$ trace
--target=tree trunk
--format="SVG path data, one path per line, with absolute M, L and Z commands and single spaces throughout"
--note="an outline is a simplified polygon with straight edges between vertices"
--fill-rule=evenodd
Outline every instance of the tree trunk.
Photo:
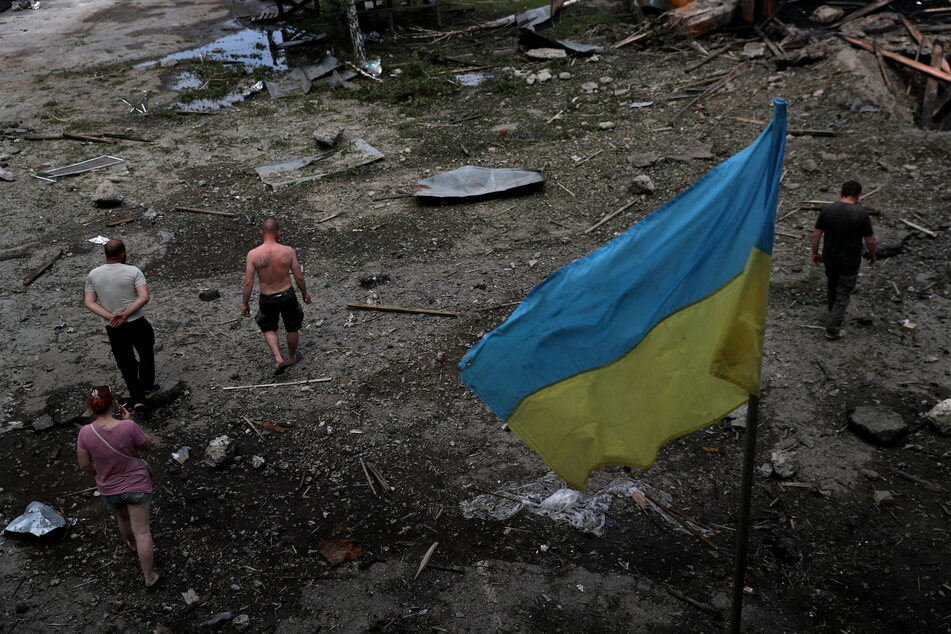
M 357 13 L 355 4 L 355 0 L 346 0 L 347 4 L 347 13 L 346 11 L 347 24 L 353 46 L 354 58 L 355 63 L 359 66 L 363 64 L 366 60 L 366 56 L 362 33 L 359 26 Z

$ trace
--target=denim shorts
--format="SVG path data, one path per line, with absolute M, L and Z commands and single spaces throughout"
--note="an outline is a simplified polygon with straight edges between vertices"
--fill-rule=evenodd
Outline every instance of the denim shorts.
M 137 492 L 127 492 L 125 493 L 110 495 L 102 495 L 101 497 L 104 502 L 114 510 L 118 510 L 127 505 L 139 506 L 150 503 L 153 498 L 153 493 Z

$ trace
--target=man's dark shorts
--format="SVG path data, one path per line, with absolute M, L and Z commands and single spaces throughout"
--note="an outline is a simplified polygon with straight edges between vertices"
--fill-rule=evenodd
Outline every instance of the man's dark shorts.
M 303 310 L 292 287 L 283 291 L 272 294 L 261 294 L 259 298 L 259 310 L 255 318 L 262 332 L 278 331 L 279 317 L 283 319 L 284 327 L 287 332 L 296 332 L 300 330 L 303 320 Z

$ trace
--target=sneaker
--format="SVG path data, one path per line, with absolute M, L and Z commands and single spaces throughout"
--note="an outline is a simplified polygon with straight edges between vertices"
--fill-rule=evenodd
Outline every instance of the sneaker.
M 155 384 L 144 389 L 145 397 L 149 397 L 153 395 L 157 392 L 161 390 L 161 384 Z
M 837 330 L 827 329 L 825 335 L 828 340 L 835 340 L 843 338 L 846 334 L 846 330 Z

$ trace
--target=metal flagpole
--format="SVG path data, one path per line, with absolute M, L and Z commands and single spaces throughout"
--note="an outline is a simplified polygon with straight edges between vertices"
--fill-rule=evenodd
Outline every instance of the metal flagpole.
M 745 435 L 745 444 L 741 485 L 739 514 L 736 534 L 737 538 L 733 585 L 731 624 L 730 630 L 731 634 L 739 634 L 741 630 L 742 604 L 744 594 L 748 539 L 748 529 L 750 513 L 752 479 L 758 421 L 758 415 L 759 397 L 751 394 L 748 401 Z

